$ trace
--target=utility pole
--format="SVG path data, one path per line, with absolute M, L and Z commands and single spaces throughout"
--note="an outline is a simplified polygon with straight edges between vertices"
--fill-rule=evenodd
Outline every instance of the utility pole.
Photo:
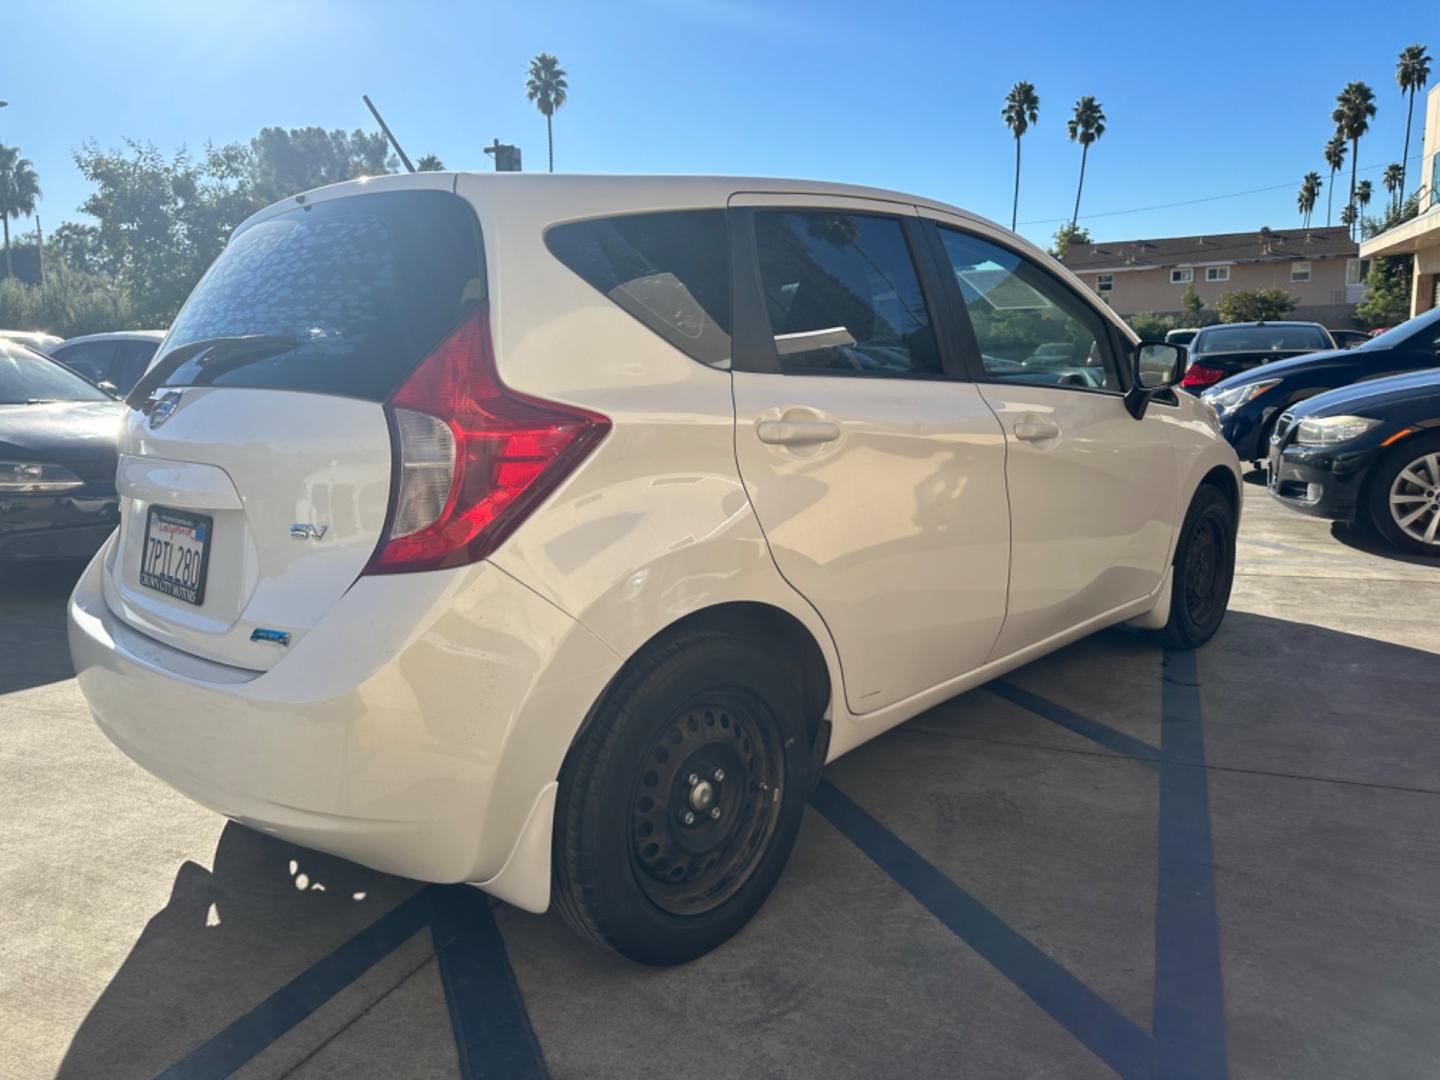
M 521 151 L 516 145 L 501 144 L 498 139 L 492 139 L 492 145 L 483 148 L 484 153 L 493 157 L 495 161 L 495 172 L 522 172 Z
M 35 215 L 37 242 L 37 254 L 39 269 L 39 284 L 43 287 L 45 280 L 45 266 L 44 262 L 43 237 L 40 216 L 37 211 Z

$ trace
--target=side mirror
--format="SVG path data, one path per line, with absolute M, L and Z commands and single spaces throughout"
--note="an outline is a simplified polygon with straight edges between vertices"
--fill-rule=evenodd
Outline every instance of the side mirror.
M 101 381 L 96 384 L 98 388 L 104 391 L 112 397 L 117 399 L 121 396 L 116 386 L 111 381 Z
M 1142 341 L 1131 350 L 1131 388 L 1126 397 L 1127 407 L 1137 420 L 1143 417 L 1150 401 L 1156 394 L 1180 383 L 1184 376 L 1186 368 L 1187 351 L 1184 346 L 1168 342 Z

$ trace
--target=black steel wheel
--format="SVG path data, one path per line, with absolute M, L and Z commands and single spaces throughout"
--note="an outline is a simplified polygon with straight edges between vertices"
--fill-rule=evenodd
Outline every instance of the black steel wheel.
M 682 631 L 634 657 L 591 716 L 562 769 L 555 819 L 552 897 L 570 925 L 595 942 L 640 962 L 661 965 L 685 962 L 711 950 L 739 931 L 761 906 L 778 879 L 793 846 L 810 786 L 808 729 L 797 685 L 770 651 L 727 630 Z
M 1181 649 L 1195 648 L 1209 640 L 1217 630 L 1227 609 L 1234 575 L 1236 520 L 1234 509 L 1225 494 L 1212 484 L 1202 484 L 1195 494 L 1182 526 L 1174 560 L 1170 616 L 1159 637 L 1167 647 Z

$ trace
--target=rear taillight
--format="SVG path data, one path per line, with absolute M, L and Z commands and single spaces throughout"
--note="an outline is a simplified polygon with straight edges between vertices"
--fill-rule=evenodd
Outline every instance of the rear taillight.
M 589 453 L 609 430 L 609 418 L 576 407 L 532 398 L 504 387 L 496 371 L 487 310 L 483 307 L 461 325 L 422 362 L 386 405 L 394 454 L 392 498 L 386 533 L 365 572 L 381 573 L 443 568 L 473 562 L 488 556 Z
M 1198 364 L 1192 364 L 1187 370 L 1181 383 L 1183 387 L 1207 386 L 1219 382 L 1225 375 L 1224 371 L 1214 368 Z

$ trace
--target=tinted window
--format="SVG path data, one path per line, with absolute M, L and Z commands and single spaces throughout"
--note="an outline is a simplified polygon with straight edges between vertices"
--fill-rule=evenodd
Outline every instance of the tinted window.
M 1116 391 L 1123 390 L 1102 318 L 1062 283 L 1035 264 L 1013 252 L 970 235 L 943 228 L 939 232 L 965 302 L 978 343 L 984 369 L 989 379 Z
M 1368 349 L 1405 348 L 1412 350 L 1425 350 L 1440 341 L 1440 307 L 1436 307 L 1378 335 L 1359 348 Z
M 16 344 L 0 341 L 0 405 L 24 404 L 34 401 L 109 401 L 109 396 L 60 364 Z
M 1280 350 L 1323 350 L 1331 347 L 1322 328 L 1309 326 L 1255 325 L 1251 326 L 1213 327 L 1201 331 L 1193 344 L 1192 351 L 1198 353 L 1215 353 Z
M 759 267 L 765 303 L 784 372 L 895 375 L 939 373 L 941 368 L 935 335 L 903 229 L 898 221 L 888 217 L 821 211 L 758 211 L 754 214 Z
M 96 342 L 81 343 L 52 350 L 51 355 L 72 370 L 97 383 L 110 377 L 110 371 L 116 344 L 112 341 Z
M 150 377 L 171 386 L 210 385 L 313 391 L 379 400 L 385 398 L 460 319 L 466 305 L 486 298 L 477 223 L 464 201 L 445 191 L 403 191 L 356 195 L 299 206 L 247 228 L 232 239 L 176 317 L 165 346 L 167 354 L 188 344 L 218 338 L 259 335 L 295 342 L 287 348 L 203 350 L 170 371 L 162 355 Z
M 724 210 L 696 210 L 616 216 L 555 226 L 546 232 L 546 242 L 552 253 L 575 273 L 645 325 L 696 360 L 722 366 L 730 360 L 731 341 L 729 261 Z
M 121 394 L 128 393 L 144 372 L 155 352 L 158 342 L 148 341 L 130 341 L 121 344 L 118 366 L 113 369 L 112 380 Z

